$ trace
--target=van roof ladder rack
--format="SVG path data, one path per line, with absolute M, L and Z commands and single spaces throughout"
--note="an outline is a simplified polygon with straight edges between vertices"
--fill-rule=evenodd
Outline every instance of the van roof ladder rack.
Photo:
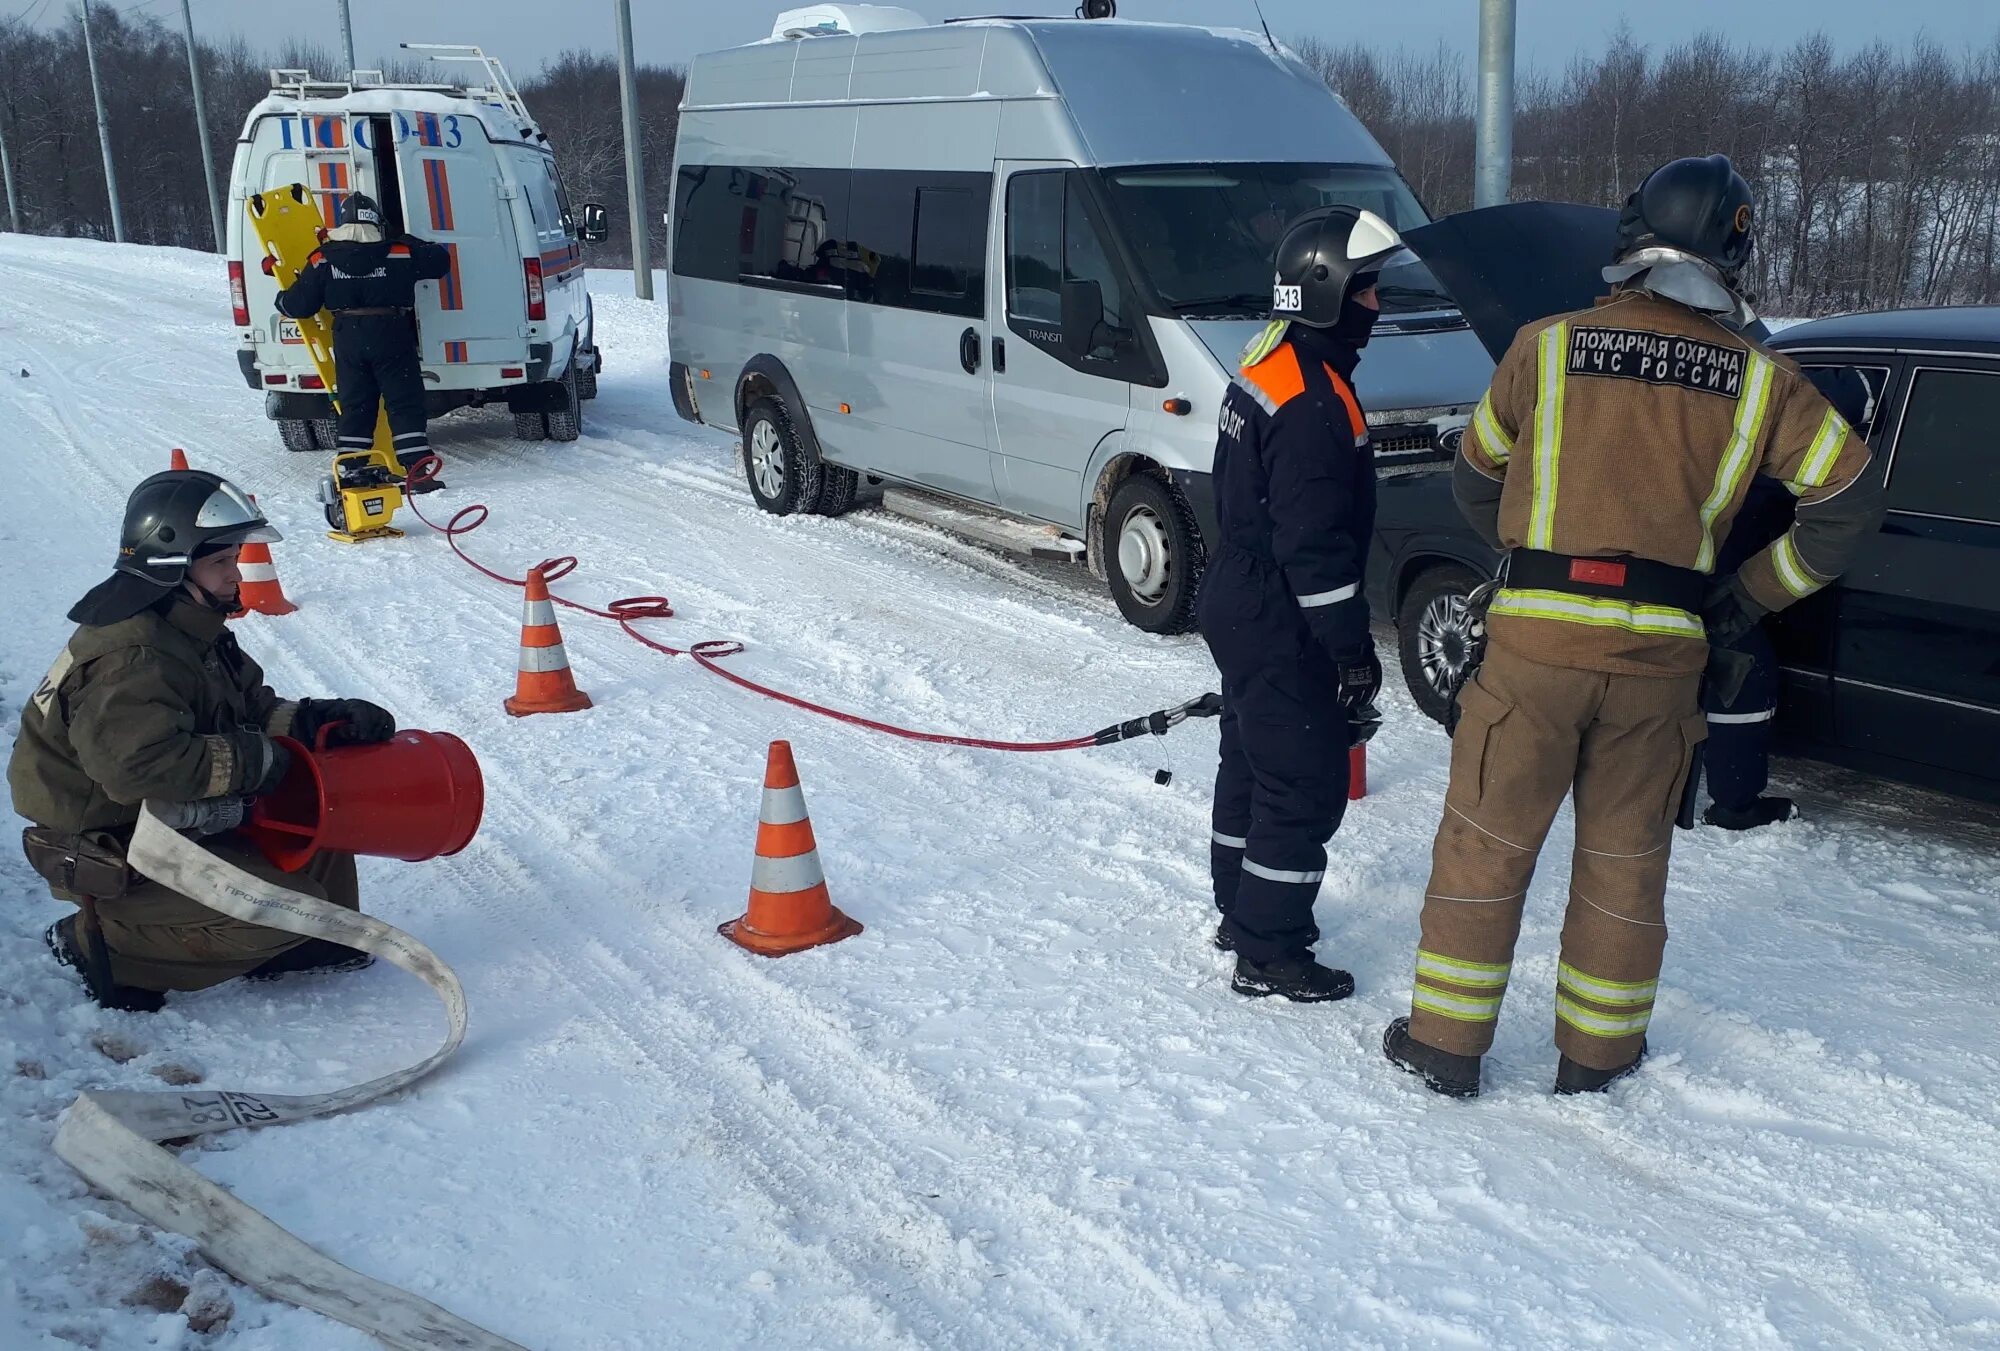
M 401 43 L 400 47 L 404 50 L 422 54 L 433 60 L 477 63 L 484 68 L 490 87 L 483 89 L 467 84 L 467 95 L 490 94 L 519 119 L 525 130 L 539 132 L 539 126 L 528 110 L 513 81 L 498 58 L 488 55 L 479 46 L 443 44 Z

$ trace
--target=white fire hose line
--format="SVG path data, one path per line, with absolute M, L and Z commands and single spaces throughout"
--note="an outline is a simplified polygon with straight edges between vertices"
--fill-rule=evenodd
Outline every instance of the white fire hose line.
M 367 1332 L 395 1351 L 527 1351 L 518 1344 L 477 1327 L 416 1296 L 353 1271 L 321 1253 L 199 1174 L 155 1143 L 245 1127 L 285 1124 L 357 1107 L 426 1077 L 454 1053 L 464 1038 L 468 1019 L 462 987 L 454 972 L 420 941 L 386 923 L 262 880 L 231 865 L 163 824 L 146 804 L 127 855 L 131 866 L 145 876 L 232 918 L 367 950 L 426 982 L 444 1005 L 449 1035 L 436 1051 L 417 1064 L 336 1092 L 301 1096 L 226 1091 L 182 1092 L 85 1091 L 64 1113 L 54 1140 L 54 1152 L 102 1192 L 156 1225 L 191 1238 L 214 1265 L 267 1296 L 302 1306 Z

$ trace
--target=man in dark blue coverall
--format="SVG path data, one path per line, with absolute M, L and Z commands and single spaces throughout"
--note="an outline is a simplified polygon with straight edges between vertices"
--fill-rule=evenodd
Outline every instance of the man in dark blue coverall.
M 1769 780 L 1769 748 L 1780 686 L 1776 653 L 1765 625 L 1760 622 L 1730 647 L 1753 658 L 1753 665 L 1736 696 L 1725 703 L 1712 689 L 1704 689 L 1703 706 L 1710 732 L 1703 756 L 1711 804 L 1702 817 L 1707 824 L 1738 832 L 1792 819 L 1796 809 L 1791 798 L 1765 795 Z M 1784 535 L 1793 522 L 1793 498 L 1783 483 L 1760 475 L 1752 480 L 1745 501 L 1716 559 L 1715 576 L 1731 576 L 1747 560 Z M 1846 423 L 1865 437 L 1873 402 L 1865 379 L 1851 368 L 1827 367 L 1808 371 L 1808 378 Z
M 1277 245 L 1272 325 L 1246 350 L 1223 402 L 1213 469 L 1219 530 L 1198 603 L 1197 620 L 1221 673 L 1224 705 L 1211 853 L 1215 900 L 1222 916 L 1215 945 L 1238 954 L 1232 990 L 1250 997 L 1277 995 L 1299 1002 L 1338 1000 L 1354 992 L 1352 976 L 1316 962 L 1313 906 L 1327 864 L 1325 846 L 1344 813 L 1355 727 L 1372 724 L 1382 674 L 1369 631 L 1363 576 L 1375 512 L 1375 483 L 1366 423 L 1349 381 L 1379 313 L 1373 286 L 1384 264 L 1409 259 L 1392 227 L 1369 211 L 1331 205 L 1294 220 Z

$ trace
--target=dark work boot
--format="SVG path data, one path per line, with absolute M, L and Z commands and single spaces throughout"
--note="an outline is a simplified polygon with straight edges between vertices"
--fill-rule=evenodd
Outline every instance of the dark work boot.
M 245 974 L 244 979 L 256 981 L 268 980 L 293 973 L 341 973 L 363 969 L 373 964 L 373 956 L 360 950 L 319 938 L 309 938 L 296 946 L 272 958 Z
M 1473 1098 L 1479 1096 L 1482 1057 L 1450 1053 L 1423 1043 L 1410 1034 L 1408 1017 L 1395 1019 L 1385 1030 L 1382 1048 L 1389 1061 L 1405 1071 L 1422 1077 L 1427 1088 L 1441 1095 L 1456 1098 Z
M 1236 945 L 1233 937 L 1229 934 L 1226 921 L 1218 924 L 1212 938 L 1212 945 L 1218 950 L 1224 952 L 1236 952 Z
M 78 973 L 92 999 L 101 1007 L 108 1010 L 139 1012 L 157 1012 L 164 1006 L 165 998 L 161 992 L 117 984 L 94 975 L 82 942 L 76 931 L 76 916 L 72 915 L 56 922 L 45 931 L 45 944 L 57 961 Z
M 1796 806 L 1792 799 L 1776 796 L 1762 796 L 1755 799 L 1746 807 L 1739 809 L 1728 808 L 1713 802 L 1705 811 L 1703 819 L 1707 824 L 1731 831 L 1745 831 L 1793 819 L 1796 815 Z
M 1347 998 L 1354 993 L 1354 982 L 1350 973 L 1321 965 L 1309 954 L 1258 965 L 1239 953 L 1231 988 L 1243 996 L 1257 998 L 1278 995 L 1294 1002 L 1326 1002 Z
M 1632 1074 L 1640 1067 L 1648 1051 L 1643 1041 L 1638 1055 L 1628 1064 L 1612 1070 L 1602 1070 L 1580 1064 L 1566 1055 L 1560 1056 L 1558 1071 L 1553 1092 L 1559 1096 L 1603 1092 L 1612 1084 Z

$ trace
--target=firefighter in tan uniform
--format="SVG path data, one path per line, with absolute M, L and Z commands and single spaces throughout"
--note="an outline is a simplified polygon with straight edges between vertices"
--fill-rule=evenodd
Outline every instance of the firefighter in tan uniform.
M 1762 617 L 1832 582 L 1880 520 L 1882 488 L 1866 447 L 1793 364 L 1738 331 L 1748 312 L 1733 285 L 1751 250 L 1754 208 L 1748 187 L 1724 156 L 1673 161 L 1652 173 L 1628 202 L 1620 224 L 1618 261 L 1604 273 L 1614 292 L 1590 310 L 1543 320 L 1520 331 L 1475 413 L 1455 471 L 1455 494 L 1469 521 L 1507 557 L 1489 615 L 1486 661 L 1461 693 L 1449 784 L 1422 915 L 1412 1012 L 1386 1029 L 1386 1055 L 1442 1094 L 1473 1097 L 1508 985 L 1525 899 L 1541 846 L 1562 800 L 1574 792 L 1576 839 L 1555 995 L 1558 1093 L 1598 1090 L 1634 1069 L 1644 1053 L 1667 933 L 1664 896 L 1676 809 L 1706 726 L 1698 699 L 1711 641 L 1726 644 Z M 1714 558 L 1755 473 L 1781 480 L 1798 499 L 1793 527 L 1727 578 L 1714 577 Z

